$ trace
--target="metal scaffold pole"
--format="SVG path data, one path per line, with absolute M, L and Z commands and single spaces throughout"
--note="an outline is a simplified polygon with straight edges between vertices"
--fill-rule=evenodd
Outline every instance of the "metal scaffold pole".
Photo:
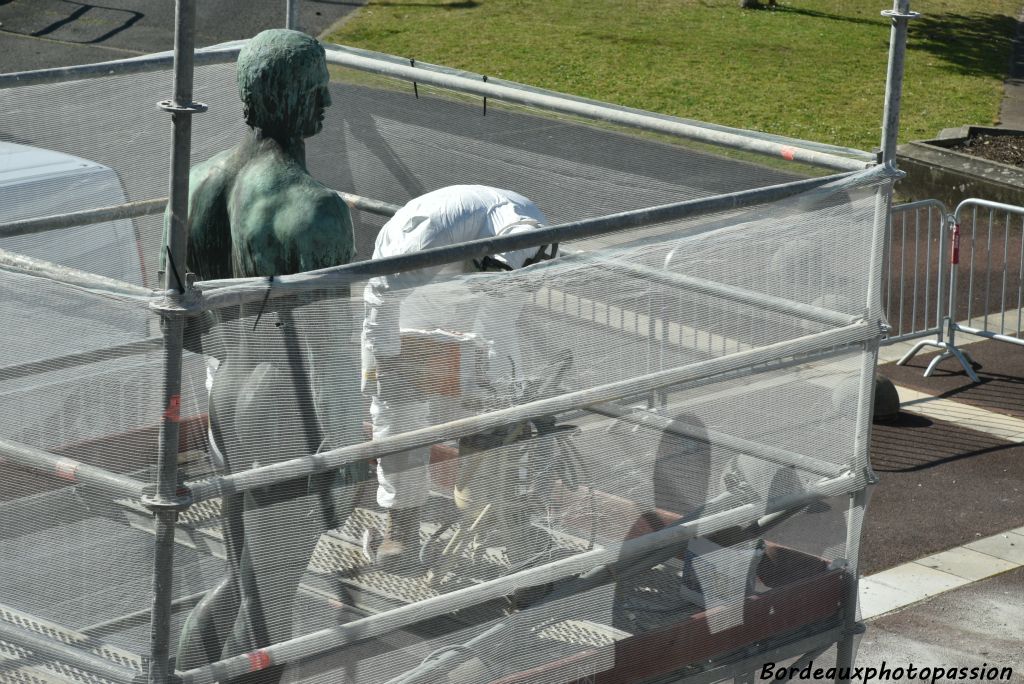
M 187 251 L 188 176 L 190 166 L 192 114 L 205 111 L 205 106 L 193 102 L 195 0 L 177 0 L 174 57 L 174 78 L 173 99 L 159 103 L 159 107 L 171 114 L 174 128 L 172 146 L 168 208 L 170 220 L 162 255 L 166 260 L 164 287 L 166 300 L 157 308 L 160 316 L 164 351 L 162 390 L 163 409 L 157 455 L 157 473 L 155 489 L 142 499 L 154 515 L 156 535 L 154 557 L 150 660 L 148 675 L 148 684 L 165 684 L 172 679 L 169 662 L 173 579 L 174 536 L 179 511 L 188 505 L 187 493 L 178 490 L 177 456 L 179 441 L 183 334 L 185 319 L 176 309 L 181 309 L 189 294 L 190 287 L 185 274 Z
M 893 10 L 882 11 L 882 15 L 891 18 L 890 44 L 883 121 L 882 146 L 883 162 L 895 166 L 904 66 L 907 38 L 907 29 L 909 21 L 920 15 L 910 10 L 910 0 L 893 0 Z
M 294 30 L 302 30 L 299 26 L 299 4 L 300 0 L 286 0 L 286 20 L 285 27 Z
M 882 130 L 882 164 L 895 171 L 900 108 L 907 37 L 907 24 L 918 14 L 910 11 L 910 0 L 893 0 L 893 9 L 881 11 L 881 15 L 891 19 L 890 42 Z M 871 314 L 878 314 L 880 323 L 884 322 L 884 312 L 881 301 L 883 266 L 888 260 L 888 252 L 891 211 L 891 187 L 881 186 L 877 191 L 875 204 L 868 297 L 867 302 Z M 855 659 L 856 637 L 865 630 L 857 615 L 859 592 L 858 564 L 851 561 L 847 566 L 844 589 L 843 612 L 843 639 L 837 643 L 837 684 L 846 684 L 851 681 L 850 673 Z M 873 370 L 876 364 L 872 364 L 861 373 L 857 424 L 858 428 L 857 451 L 868 454 L 874 398 L 875 379 Z M 848 548 L 859 549 L 863 512 L 868 500 L 868 492 L 866 488 L 850 494 L 847 517 Z M 866 467 L 866 482 L 872 484 L 877 481 L 868 458 Z M 851 560 L 855 560 L 860 553 L 850 553 Z

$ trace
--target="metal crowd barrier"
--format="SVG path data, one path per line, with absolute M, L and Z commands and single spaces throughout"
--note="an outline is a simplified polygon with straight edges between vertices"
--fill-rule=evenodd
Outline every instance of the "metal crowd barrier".
M 1020 339 L 1024 273 L 1024 207 L 1003 204 L 979 199 L 967 199 L 957 207 L 954 218 L 959 234 L 960 290 L 958 300 L 950 304 L 951 333 L 958 331 L 1024 346 L 1024 339 Z
M 972 381 L 979 382 L 970 355 L 955 344 L 958 332 L 1023 346 L 1021 313 L 1024 308 L 1024 207 L 971 198 L 964 201 L 951 214 L 935 199 L 893 207 L 890 246 L 897 244 L 897 233 L 902 237 L 899 253 L 891 248 L 890 273 L 899 264 L 898 275 L 888 277 L 889 296 L 886 300 L 887 316 L 896 333 L 882 342 L 887 344 L 935 335 L 934 339 L 921 339 L 898 363 L 903 365 L 926 347 L 938 348 L 943 352 L 932 359 L 923 375 L 928 378 L 942 361 L 955 358 Z M 933 301 L 942 312 L 934 325 L 921 326 L 918 307 L 923 307 L 923 316 L 930 320 Z M 933 251 L 938 262 L 929 268 L 920 268 L 921 253 L 930 265 Z M 950 263 L 949 284 L 946 289 L 943 264 Z M 909 309 L 910 324 L 904 329 L 904 313 Z M 908 242 L 908 225 L 912 226 L 913 239 Z M 938 243 L 934 240 L 933 225 L 937 225 Z M 921 216 L 926 210 L 927 218 L 922 230 Z M 908 263 L 913 266 L 909 273 L 904 266 Z M 929 282 L 933 272 L 937 280 Z
M 941 202 L 930 199 L 892 207 L 888 243 L 889 260 L 886 266 L 883 287 L 883 302 L 890 328 L 884 344 L 891 344 L 933 335 L 941 338 L 947 308 L 943 304 L 945 300 L 948 256 L 949 212 Z

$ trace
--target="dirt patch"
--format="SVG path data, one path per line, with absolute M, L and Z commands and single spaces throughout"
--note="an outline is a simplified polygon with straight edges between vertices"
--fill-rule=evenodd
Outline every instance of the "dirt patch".
M 948 148 L 955 151 L 984 158 L 989 160 L 1020 167 L 1024 167 L 1024 136 L 1016 135 L 1000 135 L 978 134 Z

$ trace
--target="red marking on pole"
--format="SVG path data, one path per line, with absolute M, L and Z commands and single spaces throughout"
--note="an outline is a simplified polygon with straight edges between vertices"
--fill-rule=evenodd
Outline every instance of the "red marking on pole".
M 264 669 L 270 666 L 271 662 L 270 655 L 263 649 L 261 649 L 247 654 L 250 664 L 250 671 L 253 672 Z
M 791 161 L 795 158 L 797 150 L 793 147 L 785 146 L 780 151 L 781 156 L 787 160 Z
M 176 394 L 170 397 L 167 409 L 163 412 L 163 417 L 173 422 L 180 422 L 180 412 L 181 400 L 180 395 Z
M 72 481 L 76 481 L 76 476 L 80 463 L 70 459 L 61 459 L 55 463 L 54 467 L 56 476 L 62 479 Z
M 954 228 L 952 232 L 952 242 L 951 265 L 958 265 L 959 261 L 960 243 L 960 227 L 958 223 L 954 224 Z

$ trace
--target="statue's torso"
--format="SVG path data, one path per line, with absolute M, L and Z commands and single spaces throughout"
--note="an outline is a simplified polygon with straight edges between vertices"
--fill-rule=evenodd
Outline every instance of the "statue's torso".
M 337 195 L 312 178 L 299 162 L 285 153 L 272 141 L 247 141 L 194 167 L 190 175 L 190 266 L 200 280 L 236 277 L 276 276 L 347 263 L 355 253 L 351 219 L 346 205 Z

